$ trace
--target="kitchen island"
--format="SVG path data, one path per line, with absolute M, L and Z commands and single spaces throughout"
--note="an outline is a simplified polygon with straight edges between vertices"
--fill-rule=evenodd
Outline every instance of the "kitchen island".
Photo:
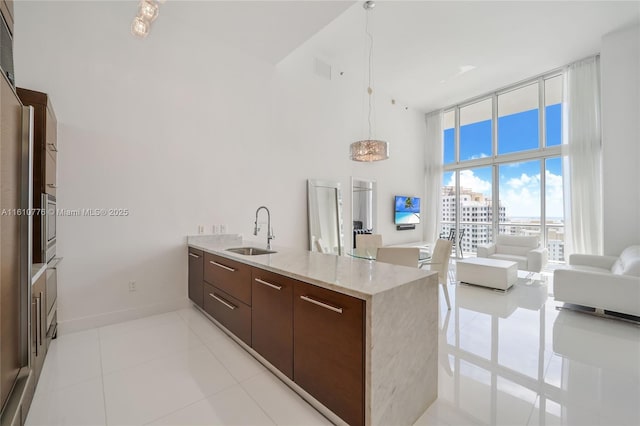
M 257 244 L 243 244 L 242 239 L 225 236 L 188 236 L 189 278 L 189 296 L 207 316 L 296 391 L 335 423 L 378 425 L 409 425 L 414 423 L 437 397 L 438 319 L 438 274 L 418 269 L 352 258 L 277 247 L 274 253 L 250 256 L 231 252 L 226 249 Z

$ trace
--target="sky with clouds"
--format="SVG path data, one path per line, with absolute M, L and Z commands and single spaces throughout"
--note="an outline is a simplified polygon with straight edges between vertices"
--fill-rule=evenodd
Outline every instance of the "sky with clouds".
M 507 218 L 539 218 L 541 206 L 541 161 L 545 161 L 546 213 L 548 219 L 563 218 L 563 195 L 562 162 L 560 158 L 546 159 L 499 165 L 499 185 L 500 201 L 506 208 Z M 538 110 L 530 110 L 498 118 L 498 155 L 538 148 Z M 491 119 L 465 125 L 460 128 L 460 159 L 465 160 L 486 157 L 492 152 L 491 133 Z M 460 179 L 461 187 L 470 188 L 475 192 L 479 192 L 490 198 L 492 194 L 492 167 L 482 167 L 460 171 Z M 545 107 L 546 125 L 545 134 L 548 146 L 559 145 L 561 140 L 561 105 L 557 104 Z M 454 129 L 444 129 L 444 150 L 445 164 L 454 163 Z M 446 172 L 443 177 L 443 185 L 450 186 L 456 185 L 454 172 Z

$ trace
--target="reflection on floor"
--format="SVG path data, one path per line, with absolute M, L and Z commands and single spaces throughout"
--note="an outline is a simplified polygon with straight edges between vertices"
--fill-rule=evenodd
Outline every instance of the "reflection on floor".
M 639 425 L 640 418 L 640 328 L 634 325 L 555 309 L 549 272 L 526 279 L 524 274 L 510 291 L 503 293 L 471 286 L 449 285 L 453 310 L 448 311 L 443 297 L 440 301 L 441 312 L 439 397 L 415 425 L 562 425 Z M 28 425 L 130 425 L 147 424 L 170 425 L 305 425 L 328 424 L 326 420 L 193 308 L 63 336 L 52 344 L 27 422 Z

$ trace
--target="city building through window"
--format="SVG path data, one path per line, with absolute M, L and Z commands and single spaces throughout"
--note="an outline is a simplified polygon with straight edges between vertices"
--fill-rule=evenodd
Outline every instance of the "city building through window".
M 497 234 L 524 235 L 536 235 L 549 250 L 549 262 L 564 262 L 564 209 L 562 155 L 561 147 L 562 141 L 563 77 L 559 71 L 506 88 L 449 108 L 444 112 L 443 135 L 444 168 L 440 217 L 440 236 L 456 235 L 460 240 L 461 255 L 475 255 L 478 245 L 491 243 Z

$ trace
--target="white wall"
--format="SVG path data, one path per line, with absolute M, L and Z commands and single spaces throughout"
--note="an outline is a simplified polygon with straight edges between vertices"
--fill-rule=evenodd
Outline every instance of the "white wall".
M 617 255 L 627 246 L 640 243 L 640 26 L 636 25 L 603 36 L 601 56 L 603 152 L 604 248 L 604 254 Z
M 340 181 L 343 186 L 345 233 L 350 244 L 350 176 L 374 178 L 378 183 L 378 224 L 387 244 L 421 239 L 421 230 L 397 232 L 392 222 L 393 194 L 418 195 L 422 193 L 424 114 L 394 106 L 381 94 L 376 105 L 378 134 L 390 141 L 392 160 L 374 164 L 356 164 L 347 158 L 349 142 L 363 137 L 362 91 L 354 72 L 343 78 L 324 79 L 313 74 L 314 56 L 302 47 L 277 67 L 250 57 L 230 47 L 185 22 L 182 31 L 163 32 L 160 25 L 143 41 L 133 38 L 127 30 L 136 8 L 129 2 L 17 2 L 16 11 L 15 61 L 17 85 L 49 93 L 58 117 L 60 208 L 129 208 L 128 217 L 59 217 L 58 255 L 65 257 L 59 272 L 59 319 L 62 332 L 172 309 L 186 304 L 187 264 L 184 236 L 196 233 L 198 225 L 226 224 L 228 232 L 250 235 L 257 206 L 266 205 L 271 209 L 276 246 L 307 248 L 306 178 L 322 178 Z M 128 292 L 128 281 L 137 281 L 137 292 Z M 266 243 L 266 235 L 260 234 L 260 243 Z

